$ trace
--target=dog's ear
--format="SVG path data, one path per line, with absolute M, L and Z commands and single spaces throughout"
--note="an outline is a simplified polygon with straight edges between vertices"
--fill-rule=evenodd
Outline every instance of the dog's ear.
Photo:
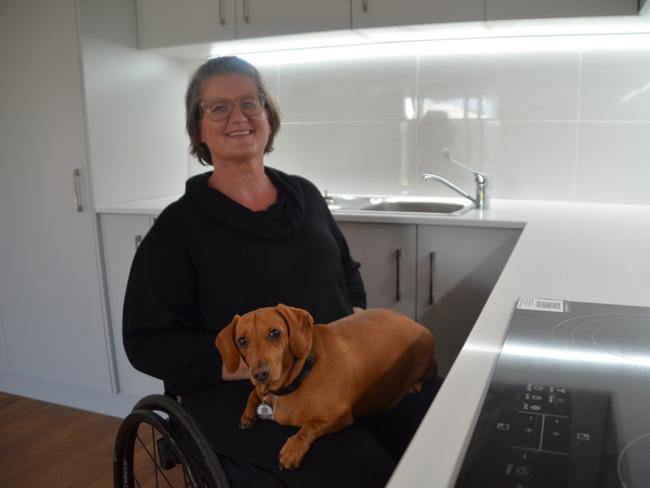
M 306 310 L 287 306 L 283 304 L 277 304 L 276 309 L 285 320 L 288 326 L 289 340 L 289 346 L 292 354 L 298 358 L 303 358 L 307 356 L 311 349 L 312 344 L 314 321 L 312 317 Z
M 236 325 L 240 318 L 239 314 L 235 316 L 232 321 L 223 329 L 218 334 L 215 341 L 215 345 L 219 351 L 222 359 L 223 364 L 227 372 L 234 373 L 238 369 L 240 361 L 240 354 L 235 341 L 235 337 Z

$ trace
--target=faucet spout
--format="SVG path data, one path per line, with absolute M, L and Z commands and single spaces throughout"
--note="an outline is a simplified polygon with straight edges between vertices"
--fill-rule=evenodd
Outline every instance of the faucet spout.
M 422 176 L 424 180 L 428 180 L 432 179 L 440 182 L 444 184 L 459 194 L 473 202 L 476 207 L 477 201 L 468 193 L 450 181 L 440 176 L 435 174 L 423 173 Z
M 437 180 L 471 201 L 477 209 L 484 209 L 488 207 L 488 201 L 487 186 L 489 178 L 486 173 L 476 170 L 464 164 L 457 161 L 451 157 L 450 152 L 446 147 L 442 151 L 444 157 L 451 162 L 472 173 L 474 177 L 476 185 L 476 196 L 474 197 L 450 181 L 438 175 L 426 173 L 421 176 L 426 180 Z

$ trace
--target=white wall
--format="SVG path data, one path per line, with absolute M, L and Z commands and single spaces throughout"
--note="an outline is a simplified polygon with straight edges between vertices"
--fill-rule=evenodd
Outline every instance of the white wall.
M 461 40 L 415 45 L 383 45 L 379 49 L 365 48 L 353 56 L 347 48 L 331 54 L 328 60 L 314 61 L 319 52 L 307 53 L 300 62 L 283 55 L 248 56 L 261 70 L 282 111 L 283 125 L 274 150 L 267 158 L 268 165 L 306 176 L 331 193 L 357 192 L 423 195 L 455 195 L 438 183 L 421 181 L 420 172 L 433 172 L 446 176 L 469 190 L 473 188 L 472 177 L 443 159 L 439 150 L 448 146 L 455 157 L 491 174 L 493 196 L 499 198 L 650 204 L 650 192 L 644 191 L 650 174 L 650 111 L 650 35 L 604 35 L 592 37 L 563 37 Z
M 187 172 L 187 139 L 184 135 L 184 114 L 183 95 L 187 78 L 184 62 L 137 49 L 135 0 L 79 0 L 79 7 L 88 139 L 95 204 L 99 206 L 140 199 L 158 197 L 182 192 Z

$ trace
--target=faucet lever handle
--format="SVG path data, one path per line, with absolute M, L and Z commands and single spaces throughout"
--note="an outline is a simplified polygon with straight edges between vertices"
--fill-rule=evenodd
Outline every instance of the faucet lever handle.
M 488 180 L 488 175 L 483 172 L 470 167 L 469 166 L 458 161 L 453 158 L 448 148 L 443 148 L 441 152 L 446 159 L 452 163 L 474 174 L 477 180 L 481 179 Z

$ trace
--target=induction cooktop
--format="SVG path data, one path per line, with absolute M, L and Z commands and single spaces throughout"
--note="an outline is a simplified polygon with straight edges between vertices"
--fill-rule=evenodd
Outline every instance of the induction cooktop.
M 615 487 L 630 488 L 650 487 L 650 308 L 521 297 L 515 305 L 509 328 L 456 485 L 460 488 L 488 487 L 541 488 Z

